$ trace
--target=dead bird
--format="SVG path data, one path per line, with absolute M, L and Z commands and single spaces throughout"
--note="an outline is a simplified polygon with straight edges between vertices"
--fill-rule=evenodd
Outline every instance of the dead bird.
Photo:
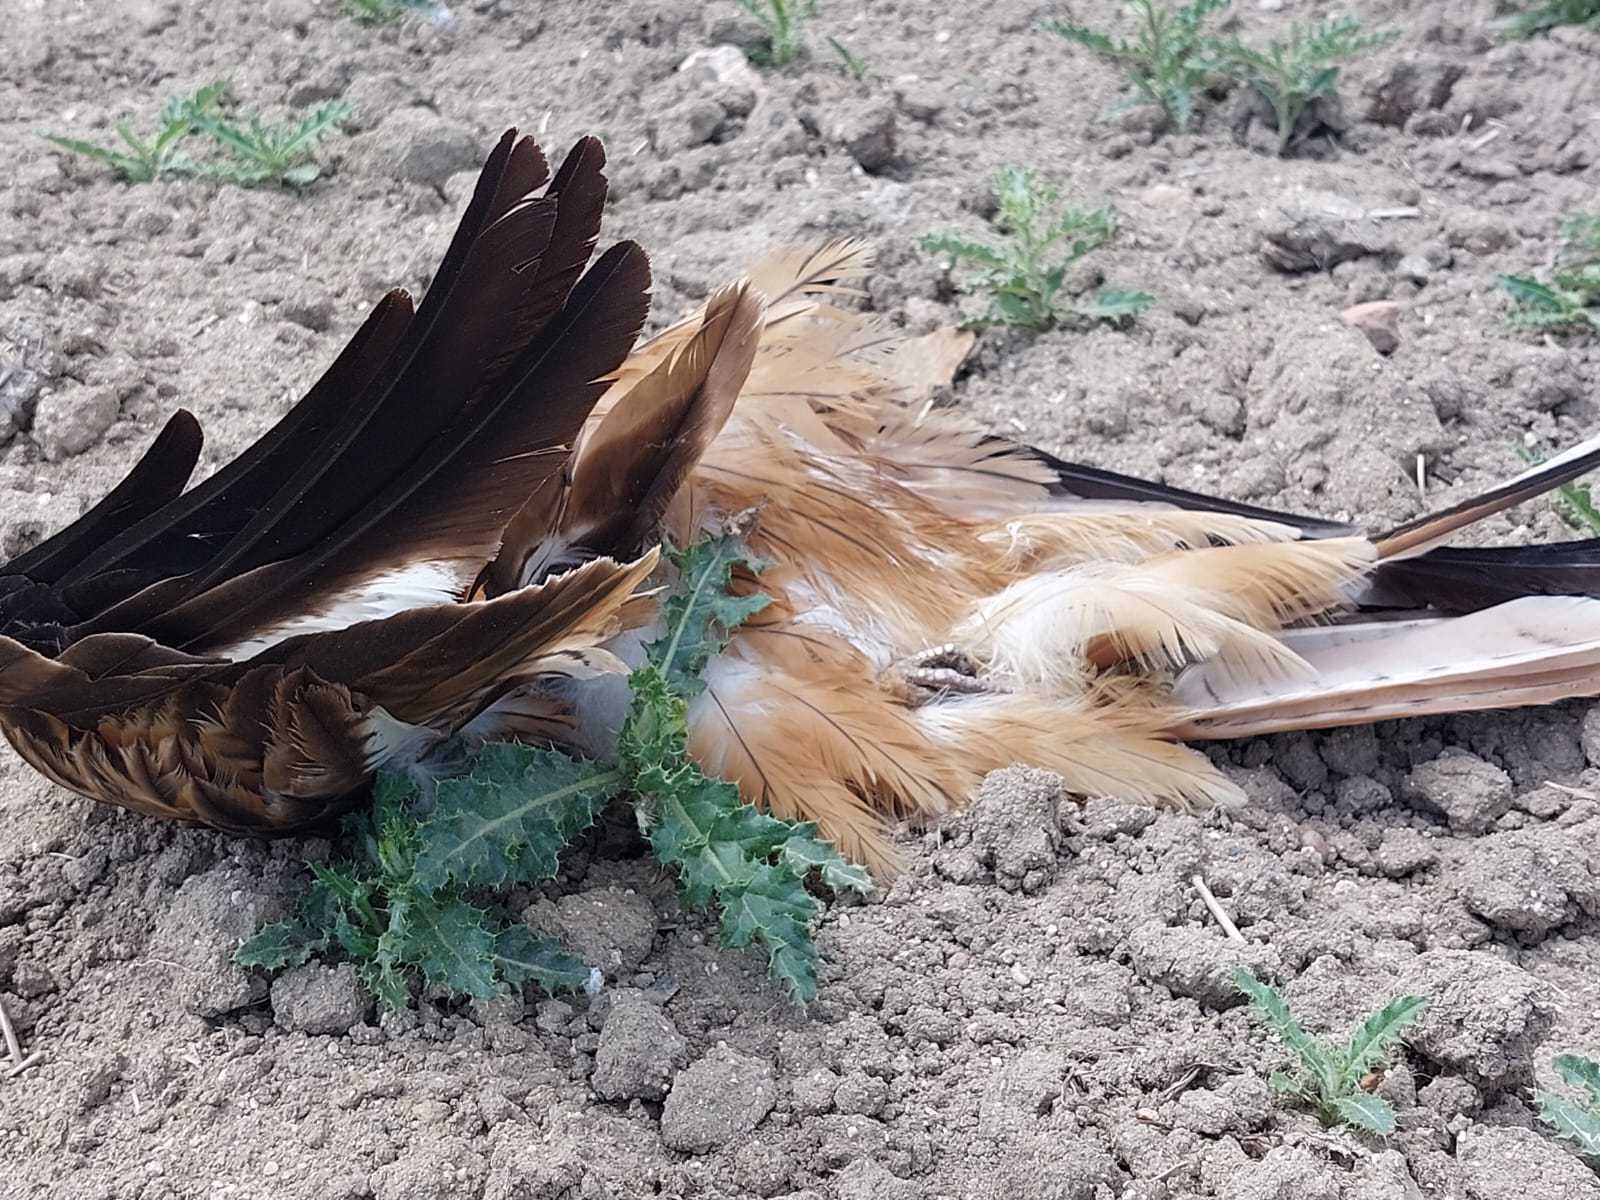
M 1058 772 L 1072 791 L 1174 805 L 1229 802 L 1236 787 L 1183 741 L 1550 700 L 1600 691 L 1596 545 L 1458 552 L 1443 543 L 1470 524 L 1600 464 L 1596 439 L 1471 500 L 1381 534 L 1228 502 L 1081 466 L 1003 440 L 926 398 L 959 367 L 971 335 L 952 331 L 905 339 L 841 303 L 870 264 L 862 245 L 838 240 L 771 258 L 653 339 L 636 342 L 648 308 L 649 265 L 631 242 L 593 257 L 605 191 L 600 144 L 582 139 L 552 178 L 537 146 L 511 132 L 496 147 L 425 301 L 389 294 L 307 397 L 239 458 L 187 491 L 201 436 L 192 416 L 177 414 L 122 484 L 75 523 L 0 570 L 0 725 L 22 756 L 55 781 L 93 799 L 239 832 L 287 833 L 359 804 L 376 769 L 413 763 L 447 743 L 513 737 L 604 756 L 610 750 L 654 609 L 658 542 L 685 545 L 734 523 L 767 567 L 735 584 L 772 602 L 736 632 L 692 707 L 690 749 L 701 765 L 781 816 L 812 820 L 849 855 L 886 871 L 894 865 L 889 826 L 961 805 L 987 770 L 1021 761 Z

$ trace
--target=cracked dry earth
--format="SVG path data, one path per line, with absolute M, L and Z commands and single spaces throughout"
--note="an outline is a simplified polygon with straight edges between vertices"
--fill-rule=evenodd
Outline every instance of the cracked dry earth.
M 1600 708 L 1578 705 L 1254 741 L 1213 751 L 1251 797 L 1239 812 L 1187 815 L 1060 796 L 1049 778 L 1018 770 L 992 776 L 968 814 L 904 841 L 909 870 L 869 904 L 833 907 L 822 926 L 822 996 L 808 1013 L 790 1009 L 753 958 L 722 952 L 617 819 L 571 857 L 557 882 L 512 900 L 604 968 L 608 986 L 593 1001 L 513 996 L 482 1006 L 426 997 L 414 1013 L 380 1018 L 347 967 L 307 967 L 270 982 L 230 965 L 238 939 L 293 902 L 326 841 L 243 842 L 92 808 L 0 760 L 0 995 L 41 1062 L 0 1084 L 0 1196 L 585 1199 L 642 1196 L 1057 1200 L 1588 1200 L 1600 1177 L 1539 1127 L 1530 1100 L 1557 1052 L 1600 1054 Z M 1600 37 L 1577 29 L 1510 45 L 1493 36 L 1494 3 L 1352 0 L 1351 11 L 1401 35 L 1345 72 L 1346 134 L 1284 162 L 1265 154 L 1245 101 L 1217 98 L 1188 135 L 1161 131 L 1144 108 L 1120 110 L 1116 76 L 1037 28 L 1054 9 L 1024 0 L 822 0 L 807 61 L 764 75 L 741 66 L 753 30 L 725 0 L 463 0 L 450 22 L 360 28 L 330 0 L 6 0 L 0 50 L 0 540 L 9 555 L 97 499 L 180 402 L 206 424 L 209 469 L 266 427 L 319 371 L 384 287 L 424 288 L 490 139 L 517 122 L 559 149 L 581 132 L 601 133 L 613 153 L 610 235 L 638 237 L 656 258 L 659 323 L 776 243 L 833 232 L 872 238 L 881 262 L 863 303 L 914 332 L 959 318 L 948 277 L 915 244 L 933 229 L 981 230 L 995 167 L 1022 162 L 1121 215 L 1120 239 L 1071 282 L 1148 288 L 1159 304 L 1130 329 L 987 335 L 948 401 L 1065 456 L 1251 500 L 1382 523 L 1417 513 L 1419 455 L 1431 503 L 1466 493 L 1600 424 L 1593 344 L 1534 339 L 1508 329 L 1491 276 L 1548 266 L 1562 215 L 1595 196 Z M 342 94 L 356 107 L 349 136 L 327 144 L 324 176 L 303 195 L 181 181 L 131 187 L 51 150 L 39 130 L 102 138 L 119 118 L 148 119 L 164 97 L 227 75 L 244 106 L 276 116 Z M 1381 1088 L 1400 1118 L 1385 1141 L 1328 1129 L 1267 1091 L 1283 1055 L 1225 982 L 1240 961 L 1276 979 L 1311 1029 L 1340 1034 L 1383 997 L 1408 989 L 1433 999 Z M 1263 39 L 1333 10 L 1305 0 L 1235 5 L 1243 34 Z M 1398 303 L 1398 347 L 1383 357 L 1339 313 L 1369 300 Z M 1552 505 L 1530 504 L 1483 534 L 1537 540 L 1569 535 Z M 1200 874 L 1244 931 L 1244 947 L 1223 938 L 1190 883 Z M 1120 19 L 1112 0 L 1081 0 L 1074 15 L 1104 28 Z M 870 68 L 857 82 L 830 58 L 835 36 Z

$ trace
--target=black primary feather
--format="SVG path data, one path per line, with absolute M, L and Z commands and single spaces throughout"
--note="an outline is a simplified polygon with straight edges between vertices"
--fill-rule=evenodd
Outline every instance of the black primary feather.
M 274 427 L 209 478 L 85 555 L 63 582 L 73 584 L 107 576 L 136 563 L 128 588 L 101 595 L 101 607 L 134 592 L 131 581 L 182 575 L 198 570 L 267 504 L 297 464 L 303 461 L 385 364 L 413 318 L 410 297 L 396 290 L 381 300 L 338 357 L 312 388 Z
M 605 253 L 577 285 L 563 310 L 507 373 L 504 390 L 496 400 L 479 403 L 427 448 L 413 469 L 374 497 L 360 512 L 310 552 L 239 576 L 149 620 L 142 630 L 169 644 L 194 649 L 227 645 L 336 604 L 339 596 L 385 570 L 419 562 L 463 560 L 462 591 L 480 564 L 496 551 L 501 530 L 526 496 L 565 461 L 574 437 L 607 385 L 605 379 L 627 357 L 650 306 L 648 261 L 639 246 L 624 242 Z
M 185 409 L 174 413 L 130 472 L 105 497 L 66 528 L 0 567 L 0 574 L 25 576 L 38 583 L 54 583 L 92 552 L 180 495 L 191 477 L 201 451 L 203 436 L 199 422 Z

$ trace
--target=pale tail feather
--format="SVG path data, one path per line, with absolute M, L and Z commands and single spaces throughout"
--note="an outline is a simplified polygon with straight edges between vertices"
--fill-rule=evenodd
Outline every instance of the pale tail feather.
M 1227 679 L 1209 663 L 1192 667 L 1177 680 L 1172 699 L 1182 710 L 1169 727 L 1174 736 L 1197 739 L 1242 737 L 1289 730 L 1319 728 L 1441 713 L 1514 707 L 1600 693 L 1600 600 L 1573 597 L 1527 597 L 1462 617 L 1364 624 L 1285 632 L 1283 640 L 1314 672 L 1298 679 L 1273 681 Z

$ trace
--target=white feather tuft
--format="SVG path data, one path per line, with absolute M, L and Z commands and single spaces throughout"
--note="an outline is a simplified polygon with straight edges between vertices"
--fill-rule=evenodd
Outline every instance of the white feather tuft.
M 413 609 L 455 603 L 461 599 L 461 581 L 457 570 L 438 562 L 418 562 L 374 577 L 354 590 L 342 595 L 330 606 L 318 612 L 305 614 L 255 633 L 250 638 L 216 650 L 217 655 L 238 661 L 253 657 L 292 637 L 341 630 L 358 623 L 388 618 Z
M 1066 694 L 1082 691 L 1095 669 L 1087 653 L 1098 639 L 1109 639 L 1125 656 L 1157 669 L 1223 656 L 1248 676 L 1280 676 L 1299 667 L 1297 656 L 1271 635 L 1217 611 L 1226 599 L 1186 589 L 1136 567 L 1099 563 L 1030 576 L 981 601 L 951 638 L 988 665 L 989 672 L 1014 689 L 1035 687 Z

